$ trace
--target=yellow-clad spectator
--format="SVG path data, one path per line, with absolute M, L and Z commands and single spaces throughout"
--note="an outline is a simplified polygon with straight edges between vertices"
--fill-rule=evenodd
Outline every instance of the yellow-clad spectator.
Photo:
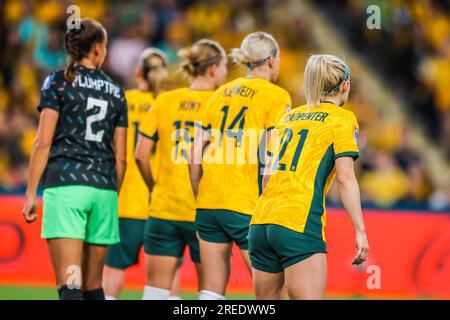
M 61 2 L 54 0 L 42 2 L 36 7 L 36 15 L 35 15 L 37 20 L 42 23 L 49 24 L 53 23 L 61 19 L 65 14 L 66 9 Z
M 363 174 L 361 180 L 361 188 L 364 194 L 377 205 L 387 207 L 394 205 L 403 198 L 407 196 L 409 188 L 409 182 L 406 174 L 399 169 L 395 164 L 393 158 L 387 154 L 382 152 L 378 152 L 374 154 L 374 170 Z
M 189 9 L 187 15 L 189 23 L 192 27 L 194 32 L 198 35 L 203 36 L 209 35 L 216 31 L 221 31 L 227 22 L 228 20 L 230 11 L 228 6 L 225 3 L 221 2 L 214 4 L 206 4 L 200 1 L 197 5 Z
M 9 24 L 18 22 L 23 16 L 24 12 L 24 8 L 22 3 L 21 1 L 13 0 L 8 0 L 5 2 L 4 13 L 5 22 Z
M 73 1 L 73 4 L 77 5 L 81 8 L 80 9 L 82 17 L 87 17 L 95 19 L 102 19 L 105 17 L 107 9 L 107 4 L 105 0 L 80 0 L 76 1 Z

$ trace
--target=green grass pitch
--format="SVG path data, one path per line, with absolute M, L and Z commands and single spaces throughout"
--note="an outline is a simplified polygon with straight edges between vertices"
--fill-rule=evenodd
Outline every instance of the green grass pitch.
M 57 294 L 55 289 L 50 287 L 39 287 L 17 286 L 10 286 L 0 285 L 0 300 L 53 300 L 57 299 Z M 142 296 L 142 291 L 138 290 L 124 290 L 121 295 L 119 299 L 126 300 L 140 300 Z M 235 300 L 239 300 L 254 299 L 253 295 L 237 294 L 229 294 L 226 299 Z M 192 299 L 197 299 L 197 292 L 187 292 L 181 294 L 182 298 L 187 300 Z

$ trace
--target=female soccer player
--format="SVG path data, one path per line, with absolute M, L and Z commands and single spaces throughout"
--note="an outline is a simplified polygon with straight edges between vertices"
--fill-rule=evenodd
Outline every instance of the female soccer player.
M 182 88 L 159 94 L 147 118 L 141 127 L 135 156 L 140 171 L 152 194 L 150 209 L 150 216 L 146 224 L 144 247 L 147 259 L 148 283 L 144 290 L 143 299 L 168 299 L 179 259 L 183 254 L 185 247 L 189 246 L 191 259 L 196 264 L 199 280 L 199 287 L 201 288 L 200 258 L 199 247 L 194 224 L 195 216 L 195 198 L 189 181 L 188 162 L 188 154 L 195 131 L 200 125 L 203 110 L 214 89 L 223 83 L 227 73 L 227 59 L 223 48 L 216 42 L 209 40 L 200 40 L 191 47 L 182 50 L 178 53 L 182 59 L 181 68 L 191 79 L 191 85 L 187 88 Z M 158 174 L 154 175 L 149 164 L 150 151 L 155 145 L 160 153 Z
M 155 98 L 161 92 L 161 86 L 168 76 L 167 66 L 168 62 L 167 57 L 164 52 L 156 48 L 147 48 L 141 54 L 138 61 L 138 65 L 135 70 L 137 89 L 129 90 L 125 92 L 128 108 L 128 124 L 132 129 L 127 132 L 127 169 L 119 196 L 119 218 L 120 242 L 110 247 L 107 256 L 103 282 L 105 290 L 106 299 L 111 300 L 117 299 L 123 287 L 125 271 L 128 267 L 137 264 L 140 251 L 143 243 L 145 224 L 148 217 L 149 197 L 148 189 L 139 172 L 134 160 L 134 150 L 140 125 L 148 113 Z M 152 172 L 157 172 L 157 155 L 153 154 L 150 159 Z
M 36 191 L 41 177 L 45 171 L 44 180 L 42 237 L 46 238 L 56 277 L 56 282 L 60 299 L 104 299 L 102 284 L 102 272 L 108 246 L 119 242 L 119 232 L 117 212 L 118 201 L 117 194 L 122 182 L 126 165 L 127 108 L 123 89 L 114 82 L 100 69 L 104 61 L 107 49 L 107 33 L 101 24 L 91 19 L 82 19 L 79 29 L 70 29 L 65 34 L 65 48 L 69 56 L 68 64 L 65 70 L 58 71 L 48 76 L 43 85 L 38 109 L 41 113 L 38 131 L 30 160 L 29 177 L 23 214 L 27 223 L 37 219 L 37 208 Z
M 237 244 L 241 251 L 248 268 L 251 269 L 248 253 L 248 242 L 247 237 L 250 220 L 259 194 L 258 175 L 258 148 L 260 131 L 265 132 L 277 124 L 280 119 L 290 107 L 291 101 L 287 91 L 272 83 L 278 78 L 280 59 L 280 50 L 276 41 L 269 33 L 257 32 L 248 35 L 243 41 L 240 49 L 234 49 L 232 53 L 234 60 L 248 68 L 248 74 L 244 77 L 236 79 L 220 87 L 209 102 L 205 111 L 204 124 L 208 129 L 204 134 L 204 142 L 197 138 L 191 156 L 190 170 L 192 187 L 197 197 L 197 207 L 196 226 L 200 242 L 204 287 L 198 299 L 224 299 L 230 272 L 230 261 L 233 242 Z M 209 150 L 216 155 L 221 153 L 225 156 L 215 161 L 206 157 Z M 244 158 L 238 161 L 239 153 Z M 197 146 L 198 140 L 201 145 Z
M 369 248 L 361 210 L 359 189 L 354 170 L 354 161 L 359 155 L 357 143 L 358 125 L 353 113 L 342 108 L 347 101 L 350 88 L 350 74 L 348 66 L 341 60 L 331 55 L 312 55 L 306 64 L 304 84 L 307 105 L 294 109 L 285 116 L 276 128 L 280 135 L 278 152 L 274 152 L 271 175 L 264 178 L 266 186 L 257 204 L 251 223 L 249 234 L 249 251 L 253 268 L 254 286 L 257 299 L 280 299 L 283 286 L 285 282 L 290 299 L 323 299 L 327 275 L 326 249 L 324 228 L 326 223 L 325 197 L 336 174 L 340 196 L 344 206 L 350 216 L 356 232 L 356 251 L 352 264 L 359 264 L 365 261 Z

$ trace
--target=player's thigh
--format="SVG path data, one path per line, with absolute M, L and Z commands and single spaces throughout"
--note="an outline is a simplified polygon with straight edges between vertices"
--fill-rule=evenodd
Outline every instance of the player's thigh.
M 86 236 L 86 229 L 88 221 L 88 216 L 91 205 L 90 200 L 90 194 L 86 192 L 86 187 L 80 186 L 62 186 L 60 187 L 45 188 L 43 195 L 43 206 L 42 237 L 48 239 L 65 238 L 69 238 L 85 240 Z
M 169 290 L 172 288 L 179 263 L 179 258 L 172 256 L 167 256 L 150 254 L 146 254 L 147 276 L 147 283 L 151 286 L 158 288 Z
M 225 243 L 221 243 L 211 242 L 199 239 L 200 252 L 201 256 L 201 263 L 205 266 L 213 264 L 229 263 L 232 252 L 232 248 L 233 244 L 232 242 Z
M 47 241 L 49 252 L 56 277 L 56 282 L 58 287 L 64 285 L 72 285 L 81 287 L 82 283 L 81 279 L 82 273 L 82 265 L 83 241 L 79 239 L 61 238 L 56 238 L 54 239 L 47 239 Z
M 109 247 L 106 263 L 108 267 L 124 270 L 133 265 L 138 263 L 140 251 L 143 243 L 146 220 L 119 218 L 119 224 L 120 242 Z
M 276 225 L 270 225 L 268 232 L 268 237 L 270 242 L 277 251 L 278 256 L 279 254 L 281 264 L 285 274 L 285 281 L 289 295 L 293 299 L 318 299 L 323 297 L 323 293 L 326 285 L 326 245 L 324 241 L 320 239 Z
M 305 299 L 315 299 L 313 300 L 323 299 L 326 287 L 327 277 L 327 268 L 326 253 L 317 253 L 285 269 L 285 279 L 288 292 L 290 299 L 294 300 Z
M 102 277 L 104 265 L 108 249 L 107 245 L 99 245 L 95 244 L 85 243 L 83 253 L 83 289 L 88 291 L 98 289 L 102 287 Z
M 198 291 L 202 290 L 204 286 L 203 283 L 203 274 L 202 270 L 201 265 L 200 263 L 194 263 L 197 275 L 198 283 Z
M 176 271 L 178 268 L 186 245 L 179 227 L 176 221 L 161 219 L 150 217 L 146 222 L 144 234 L 144 250 L 146 254 L 147 276 L 147 281 L 149 285 L 169 290 L 172 286 Z
M 173 280 L 171 288 L 171 296 L 175 296 L 176 297 L 180 295 L 180 269 L 183 263 L 183 261 L 181 258 L 178 262 L 177 267 Z
M 120 242 L 118 210 L 118 198 L 117 191 L 90 187 L 86 187 L 86 191 L 91 194 L 91 210 L 88 219 L 85 242 L 100 245 L 112 245 Z
M 105 295 L 117 298 L 119 296 L 124 284 L 125 276 L 125 270 L 112 267 L 105 265 L 103 272 L 103 277 L 102 282 L 104 289 Z
M 277 300 L 281 299 L 284 283 L 284 273 L 282 272 L 273 273 L 262 271 L 254 268 L 252 273 L 255 296 L 257 300 Z
M 241 249 L 240 251 L 245 264 L 247 268 L 250 273 L 251 275 L 252 273 L 251 261 L 248 250 L 243 250 Z
M 215 292 L 224 295 L 229 278 L 230 272 L 230 262 L 233 242 L 225 243 L 208 242 L 199 238 L 201 260 L 201 266 L 203 281 L 203 289 Z

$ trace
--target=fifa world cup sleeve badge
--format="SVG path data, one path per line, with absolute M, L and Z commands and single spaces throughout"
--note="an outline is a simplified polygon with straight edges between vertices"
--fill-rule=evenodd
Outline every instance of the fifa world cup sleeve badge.
M 47 76 L 41 88 L 41 91 L 44 91 L 49 89 L 53 80 L 54 76 L 54 74 L 51 74 Z
M 359 131 L 357 127 L 354 127 L 354 139 L 355 143 L 359 143 L 358 142 Z

